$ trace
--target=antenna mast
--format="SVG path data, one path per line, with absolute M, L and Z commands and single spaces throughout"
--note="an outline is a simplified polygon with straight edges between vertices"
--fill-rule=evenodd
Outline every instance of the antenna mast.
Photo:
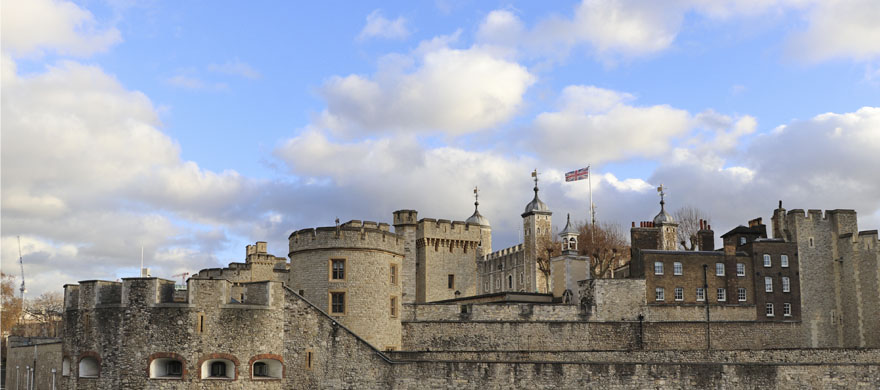
M 25 284 L 25 280 L 23 264 L 23 260 L 21 252 L 20 240 L 20 236 L 17 236 L 18 241 L 19 259 L 20 263 L 21 275 L 22 280 L 20 288 L 20 296 L 23 304 L 24 300 L 24 295 L 27 290 L 26 289 Z

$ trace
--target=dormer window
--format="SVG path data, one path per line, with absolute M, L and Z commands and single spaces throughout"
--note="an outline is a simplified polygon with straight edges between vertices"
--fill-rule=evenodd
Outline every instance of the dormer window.
M 745 245 L 746 243 L 746 237 L 740 237 L 739 240 L 739 245 Z

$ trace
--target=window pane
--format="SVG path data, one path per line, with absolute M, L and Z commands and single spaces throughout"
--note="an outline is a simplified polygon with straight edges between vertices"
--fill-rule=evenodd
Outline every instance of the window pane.
M 741 263 L 737 263 L 737 276 L 745 276 L 745 264 Z
M 697 288 L 696 291 L 696 297 L 697 301 L 705 301 L 705 290 L 702 288 Z
M 763 257 L 764 267 L 771 267 L 772 263 L 771 262 L 771 256 L 768 254 L 764 254 Z
M 663 273 L 663 263 L 661 262 L 655 262 L 654 265 L 654 271 L 655 275 L 662 275 Z
M 765 292 L 772 292 L 773 290 L 773 286 L 772 277 L 765 277 Z
M 784 254 L 782 255 L 781 256 L 781 267 L 789 267 L 789 265 L 788 256 Z
M 716 276 L 723 276 L 725 275 L 724 268 L 724 264 L 722 263 L 716 263 Z
M 726 290 L 723 288 L 718 288 L 717 291 L 717 300 L 720 301 L 726 301 Z
M 675 262 L 674 265 L 674 275 L 682 275 L 682 263 L 678 262 Z
M 741 301 L 745 301 L 747 300 L 747 296 L 746 289 L 744 288 L 739 288 L 738 291 L 738 300 Z

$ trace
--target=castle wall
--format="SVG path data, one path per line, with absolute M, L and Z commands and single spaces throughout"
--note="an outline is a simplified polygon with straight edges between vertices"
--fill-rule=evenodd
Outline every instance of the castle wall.
M 291 269 L 289 285 L 292 290 L 302 293 L 303 297 L 334 317 L 341 323 L 363 337 L 371 344 L 380 349 L 400 348 L 400 319 L 392 316 L 391 300 L 396 299 L 398 310 L 402 293 L 400 277 L 395 284 L 391 279 L 391 266 L 395 265 L 400 270 L 404 260 L 404 241 L 400 235 L 379 228 L 376 223 L 353 221 L 343 225 L 338 229 L 333 227 L 301 230 L 290 235 L 290 249 Z M 344 293 L 345 298 L 344 313 L 334 313 L 331 309 L 331 293 Z M 335 259 L 344 260 L 345 274 L 344 279 L 334 279 L 331 274 L 331 262 Z
M 416 241 L 418 265 L 417 270 L 417 302 L 429 302 L 456 298 L 455 292 L 458 291 L 462 297 L 476 295 L 477 273 L 476 267 L 477 251 L 482 236 L 479 225 L 455 221 L 427 219 L 418 222 L 416 234 Z M 450 289 L 449 276 L 453 275 L 453 283 Z
M 375 349 L 314 306 L 277 282 L 244 283 L 247 300 L 241 304 L 228 303 L 233 283 L 223 280 L 190 279 L 188 303 L 161 303 L 156 298 L 156 279 L 133 278 L 124 280 L 123 293 L 127 298 L 125 306 L 67 306 L 63 318 L 72 331 L 65 334 L 62 353 L 71 359 L 71 375 L 62 379 L 61 389 L 149 388 L 154 389 L 231 389 L 342 388 L 348 386 L 363 388 L 383 387 L 387 380 L 388 363 Z M 183 377 L 149 379 L 150 360 L 157 357 L 174 357 L 183 360 Z M 234 361 L 234 379 L 201 379 L 201 362 L 213 358 L 224 358 Z M 282 379 L 254 379 L 251 372 L 253 361 L 267 357 L 279 360 L 284 364 Z M 100 373 L 97 378 L 78 378 L 78 362 L 81 357 L 94 357 L 99 361 Z M 95 282 L 84 282 L 79 289 L 91 290 Z M 308 366 L 310 352 L 312 365 Z
M 561 321 L 455 321 L 403 321 L 403 350 L 423 351 L 428 350 L 457 351 L 528 351 L 623 350 L 639 349 L 654 350 L 698 350 L 706 348 L 706 323 L 698 321 L 641 322 L 637 321 L 613 322 Z M 710 323 L 711 348 L 725 350 L 781 348 L 803 348 L 805 343 L 798 337 L 801 331 L 799 323 L 731 321 Z
M 534 265 L 526 262 L 523 244 L 515 246 L 491 253 L 481 259 L 477 265 L 477 282 L 478 294 L 486 294 L 505 291 L 511 291 L 534 292 Z M 512 288 L 508 282 L 512 280 Z
M 834 260 L 839 258 L 837 247 L 839 234 L 857 232 L 855 212 L 848 210 L 829 210 L 823 218 L 822 210 L 811 210 L 807 213 L 800 209 L 789 210 L 785 219 L 786 234 L 797 244 L 800 275 L 802 321 L 804 322 L 804 338 L 810 341 L 810 345 L 815 348 L 836 347 L 843 345 L 843 334 L 841 326 L 841 311 L 839 298 L 841 294 L 840 271 Z
M 844 347 L 868 347 L 877 348 L 880 344 L 880 290 L 880 246 L 877 230 L 861 232 L 856 235 L 848 233 L 840 236 L 838 244 L 840 260 L 837 266 L 840 270 L 841 288 L 841 294 L 840 298 L 842 313 Z
M 62 380 L 61 354 L 62 345 L 59 339 L 25 339 L 12 336 L 7 340 L 7 350 L 3 351 L 6 361 L 5 383 L 7 389 L 25 388 L 29 384 L 36 389 L 52 389 L 53 378 L 56 384 Z M 28 368 L 34 369 L 31 378 L 26 377 Z

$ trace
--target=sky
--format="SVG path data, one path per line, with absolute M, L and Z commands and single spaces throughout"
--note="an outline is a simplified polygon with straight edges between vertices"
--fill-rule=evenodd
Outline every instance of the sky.
M 878 229 L 880 219 L 880 3 L 875 0 L 590 0 L 567 2 L 437 0 L 433 2 L 270 2 L 89 0 L 80 2 L 50 0 L 2 1 L 0 112 L 0 269 L 19 278 L 19 236 L 29 297 L 61 289 L 64 283 L 138 276 L 141 259 L 159 278 L 244 261 L 245 245 L 267 240 L 270 253 L 286 256 L 288 235 L 297 229 L 333 225 L 336 218 L 390 222 L 395 209 L 417 209 L 420 217 L 464 220 L 473 213 L 473 187 L 480 187 L 480 212 L 491 221 L 495 251 L 520 242 L 522 208 L 533 198 L 531 171 L 539 171 L 540 196 L 554 213 L 554 226 L 561 230 L 567 213 L 577 222 L 588 219 L 589 182 L 565 183 L 564 172 L 589 166 L 597 219 L 627 229 L 633 221 L 651 220 L 659 210 L 656 186 L 665 185 L 668 211 L 691 205 L 707 213 L 717 236 L 755 217 L 769 218 L 780 199 L 787 209 L 856 209 L 861 230 Z

